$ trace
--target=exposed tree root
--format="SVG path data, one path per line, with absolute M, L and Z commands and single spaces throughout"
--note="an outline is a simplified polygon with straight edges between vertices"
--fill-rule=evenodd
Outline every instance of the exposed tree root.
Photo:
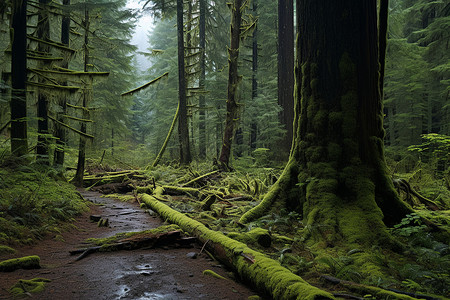
M 203 243 L 209 241 L 206 246 L 209 251 L 213 252 L 216 258 L 239 274 L 243 279 L 250 282 L 257 288 L 268 293 L 275 299 L 335 299 L 330 293 L 310 285 L 300 277 L 281 266 L 279 262 L 268 258 L 264 255 L 247 247 L 247 245 L 227 237 L 222 234 L 222 233 L 210 230 L 202 224 L 174 210 L 147 194 L 142 194 L 142 200 L 149 207 L 170 222 L 179 225 L 182 229 L 198 239 Z
M 394 179 L 393 182 L 399 194 L 401 190 L 402 191 L 406 193 L 406 201 L 412 205 L 414 204 L 413 201 L 412 196 L 416 197 L 417 200 L 421 203 L 425 205 L 428 209 L 433 210 L 439 210 L 439 206 L 434 201 L 430 200 L 425 197 L 421 195 L 415 190 L 413 189 L 407 180 L 403 179 Z

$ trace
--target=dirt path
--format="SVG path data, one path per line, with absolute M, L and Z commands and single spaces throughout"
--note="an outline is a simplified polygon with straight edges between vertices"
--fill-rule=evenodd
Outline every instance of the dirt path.
M 19 270 L 9 273 L 0 273 L 0 299 L 11 299 L 7 289 L 19 279 L 29 279 L 40 277 L 52 280 L 46 287 L 45 291 L 32 297 L 36 299 L 202 299 L 246 299 L 256 293 L 244 285 L 233 280 L 223 267 L 203 254 L 194 259 L 186 255 L 191 252 L 200 252 L 201 246 L 196 245 L 192 248 L 139 250 L 92 254 L 81 260 L 74 263 L 74 257 L 69 255 L 69 251 L 79 246 L 88 237 L 105 237 L 120 232 L 138 231 L 157 227 L 163 223 L 159 218 L 151 216 L 140 209 L 136 203 L 127 203 L 107 198 L 100 198 L 100 194 L 91 192 L 83 192 L 84 197 L 96 204 L 91 207 L 91 211 L 78 218 L 75 224 L 77 228 L 63 234 L 63 241 L 50 237 L 36 245 L 19 249 L 15 255 L 1 256 L 0 260 L 29 255 L 40 255 L 42 268 L 38 270 Z M 96 223 L 90 222 L 88 217 L 93 214 L 109 218 L 109 228 L 97 227 Z M 202 271 L 209 269 L 229 279 L 225 280 L 203 275 Z

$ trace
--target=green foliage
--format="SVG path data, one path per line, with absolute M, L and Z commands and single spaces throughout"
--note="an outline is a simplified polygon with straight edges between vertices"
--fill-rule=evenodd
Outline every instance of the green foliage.
M 14 169 L 4 168 L 0 170 L 0 178 L 2 179 L 0 187 L 0 233 L 0 243 L 10 244 L 21 243 L 29 243 L 38 238 L 42 238 L 47 232 L 59 232 L 62 222 L 72 221 L 73 217 L 88 209 L 86 203 L 76 191 L 74 187 L 66 182 L 56 178 L 58 173 L 53 169 L 48 168 L 43 171 L 42 166 L 24 165 Z
M 419 145 L 412 145 L 408 147 L 408 151 L 419 153 L 421 158 L 426 162 L 432 164 L 436 171 L 441 174 L 445 171 L 450 167 L 450 136 L 440 134 L 433 133 L 422 135 L 423 142 Z
M 426 225 L 422 224 L 422 220 L 420 216 L 419 215 L 415 213 L 410 213 L 412 214 L 409 214 L 404 218 L 402 220 L 399 224 L 394 225 L 393 233 L 396 234 L 407 237 L 417 233 L 423 232 L 427 227 Z

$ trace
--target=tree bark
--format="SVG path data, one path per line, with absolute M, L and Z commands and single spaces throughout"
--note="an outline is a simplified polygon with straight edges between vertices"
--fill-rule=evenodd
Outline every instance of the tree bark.
M 382 106 L 379 90 L 377 16 L 376 1 L 349 1 L 330 2 L 323 0 L 298 1 L 299 29 L 297 49 L 294 128 L 295 132 L 290 158 L 282 175 L 260 204 L 242 216 L 241 222 L 246 222 L 261 215 L 265 209 L 285 207 L 300 212 L 306 225 L 316 227 L 321 242 L 331 246 L 343 241 L 364 246 L 387 243 L 392 245 L 386 226 L 397 223 L 412 210 L 400 200 L 387 173 L 383 148 Z M 305 232 L 305 239 L 311 238 Z M 323 20 L 320 24 L 314 20 Z
M 388 22 L 389 0 L 380 0 L 379 24 L 378 29 L 379 43 L 378 41 L 379 49 L 379 56 L 380 78 L 379 83 L 381 99 L 384 100 L 384 84 L 385 64 L 386 52 L 387 40 Z
M 80 187 L 84 186 L 83 185 L 83 179 L 85 167 L 86 139 L 82 136 L 80 136 L 79 146 L 77 167 L 76 174 L 74 180 L 74 184 Z M 89 14 L 89 10 L 85 7 L 85 14 L 84 25 L 85 29 L 84 38 L 84 72 L 88 72 L 89 58 L 89 46 L 88 48 L 89 40 L 89 29 L 90 25 Z M 86 121 L 89 117 L 87 108 L 87 104 L 91 96 L 90 86 L 89 86 L 91 82 L 88 82 L 84 88 L 82 105 L 83 117 Z M 81 122 L 81 126 L 80 131 L 86 135 L 87 127 L 86 122 Z
M 281 106 L 282 110 L 279 114 L 280 123 L 286 128 L 286 135 L 282 143 L 281 153 L 285 159 L 287 158 L 289 153 L 292 141 L 293 133 L 294 103 L 293 92 L 294 94 L 294 17 L 293 0 L 278 0 L 278 85 L 278 104 Z
M 12 33 L 12 52 L 11 61 L 12 83 L 12 89 L 10 105 L 11 113 L 11 153 L 16 156 L 21 156 L 27 154 L 28 150 L 27 123 L 27 100 L 26 91 L 27 69 L 26 47 L 27 45 L 26 35 L 27 17 L 27 0 L 14 0 L 12 3 L 12 17 L 11 21 Z
M 206 0 L 200 0 L 199 3 L 200 14 L 199 17 L 199 47 L 201 48 L 200 61 L 200 66 L 199 89 L 205 90 L 206 63 L 206 35 L 205 31 L 206 23 Z M 199 97 L 199 154 L 199 158 L 202 159 L 206 158 L 206 114 L 205 107 L 206 103 L 205 96 L 202 92 Z
M 47 92 L 40 90 L 39 89 L 38 94 L 37 117 L 38 115 L 38 140 L 36 149 L 37 157 L 37 161 L 42 164 L 49 165 L 49 141 L 48 136 L 49 132 L 48 127 L 48 101 Z M 47 5 L 50 0 L 39 0 L 39 10 L 37 32 L 37 36 L 39 40 L 46 41 L 50 39 L 50 31 L 49 14 L 47 10 Z M 48 45 L 39 42 L 38 47 L 38 51 L 45 53 L 49 53 L 50 49 Z M 48 69 L 49 63 L 45 61 L 39 62 L 39 69 Z M 40 78 L 39 83 L 45 83 L 44 79 Z
M 241 19 L 242 13 L 241 8 L 242 4 L 242 0 L 234 0 L 231 6 L 231 38 L 230 47 L 228 50 L 228 63 L 229 71 L 227 95 L 226 120 L 222 146 L 219 160 L 220 168 L 226 170 L 231 170 L 229 165 L 232 143 L 233 138 L 235 131 L 235 127 L 239 120 L 239 116 L 238 105 L 236 100 L 237 96 L 237 90 L 240 79 L 238 72 L 239 42 L 240 44 Z
M 184 33 L 183 10 L 183 0 L 177 0 L 177 18 L 178 40 L 178 59 L 179 97 L 179 121 L 178 128 L 180 148 L 180 163 L 185 165 L 191 163 L 190 143 L 189 139 L 188 120 L 187 112 L 186 81 L 185 67 L 184 48 Z
M 252 102 L 256 101 L 256 97 L 258 96 L 258 82 L 257 78 L 258 60 L 258 41 L 257 37 L 258 35 L 257 28 L 258 30 L 257 24 L 253 32 L 252 41 Z M 250 152 L 256 149 L 257 136 L 257 132 L 258 128 L 257 125 L 256 120 L 253 120 L 250 125 Z M 258 4 L 258 0 L 253 0 L 253 6 L 252 8 L 255 19 L 257 15 Z
M 61 167 L 64 165 L 65 151 L 65 147 L 67 142 L 66 129 L 58 123 L 55 123 L 55 137 L 57 138 L 56 142 L 57 146 L 55 150 L 54 159 L 54 164 Z M 61 26 L 61 43 L 68 47 L 70 43 L 69 33 L 70 29 L 70 15 L 71 14 L 67 13 L 63 15 Z M 59 100 L 59 105 L 62 113 L 58 113 L 57 119 L 62 123 L 64 122 L 64 115 L 66 115 L 67 109 L 67 95 L 62 95 Z M 63 68 L 68 68 L 69 64 L 69 59 L 66 59 L 61 66 Z M 63 0 L 63 6 L 70 6 L 70 0 Z M 61 85 L 67 85 L 67 82 L 62 82 Z

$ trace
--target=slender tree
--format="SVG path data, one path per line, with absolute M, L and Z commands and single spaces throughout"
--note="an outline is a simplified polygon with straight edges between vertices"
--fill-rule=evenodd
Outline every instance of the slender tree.
M 64 162 L 65 152 L 65 148 L 67 141 L 66 132 L 65 128 L 58 123 L 55 123 L 55 137 L 57 138 L 56 142 L 57 146 L 55 150 L 54 159 L 54 164 L 58 166 L 63 166 Z M 61 43 L 69 47 L 70 39 L 70 15 L 68 12 L 63 15 L 61 25 Z M 66 114 L 67 106 L 67 95 L 62 95 L 59 100 L 59 104 L 61 111 L 58 115 L 59 122 L 64 122 L 64 117 L 62 117 Z M 63 68 L 68 68 L 69 64 L 69 59 L 65 59 L 61 66 Z M 63 6 L 70 6 L 70 0 L 63 0 Z M 62 82 L 62 85 L 67 85 L 67 82 Z
M 36 149 L 37 159 L 40 163 L 48 165 L 49 163 L 49 142 L 48 137 L 49 133 L 48 118 L 49 95 L 47 91 L 40 89 L 38 93 L 37 114 L 38 118 L 38 141 Z M 37 37 L 39 40 L 38 51 L 41 53 L 49 53 L 50 47 L 45 42 L 50 41 L 50 26 L 48 9 L 47 5 L 50 0 L 39 0 L 39 9 L 37 31 Z M 49 65 L 48 61 L 44 60 L 39 62 L 39 69 L 43 70 L 48 69 Z M 40 83 L 45 83 L 45 79 L 40 78 Z
M 77 167 L 76 174 L 74 180 L 75 185 L 79 186 L 83 186 L 83 178 L 85 167 L 86 145 L 86 138 L 81 135 L 80 137 L 79 146 Z M 89 12 L 88 8 L 85 8 L 85 17 L 83 23 L 84 29 L 85 27 L 83 48 L 84 52 L 84 72 L 88 72 L 89 58 L 89 31 L 90 25 Z M 88 115 L 87 104 L 91 95 L 89 83 L 85 85 L 83 93 L 82 102 L 83 119 L 88 119 Z M 86 134 L 87 130 L 86 122 L 81 122 L 81 127 L 80 129 L 81 133 Z
M 237 100 L 237 90 L 240 79 L 238 72 L 238 67 L 239 47 L 241 31 L 242 9 L 242 0 L 234 0 L 231 6 L 231 21 L 230 46 L 228 50 L 228 66 L 229 70 L 227 96 L 226 120 L 222 146 L 219 160 L 220 168 L 227 170 L 231 169 L 230 168 L 229 164 L 233 137 L 235 130 L 235 125 L 239 119 L 239 114 Z
M 255 101 L 258 94 L 258 82 L 257 78 L 258 60 L 258 34 L 257 27 L 256 25 L 253 31 L 252 42 L 252 94 L 251 92 L 252 101 Z M 251 121 L 250 128 L 250 150 L 255 150 L 256 148 L 257 133 L 258 127 L 255 119 Z M 253 5 L 252 9 L 254 17 L 256 18 L 258 11 L 258 0 L 253 0 Z
M 185 68 L 184 47 L 184 33 L 183 10 L 183 0 L 177 0 L 177 29 L 178 51 L 178 67 L 179 91 L 178 89 L 179 97 L 179 121 L 178 128 L 180 148 L 180 164 L 189 164 L 191 161 L 189 134 L 188 125 L 187 106 L 186 87 L 187 89 L 186 80 Z
M 27 0 L 12 0 L 12 15 L 11 19 L 12 35 L 12 54 L 11 61 L 12 83 L 12 89 L 10 105 L 11 113 L 11 153 L 17 156 L 21 156 L 26 154 L 28 150 L 27 127 L 27 101 L 26 90 L 27 68 L 26 48 L 27 46 Z
M 243 215 L 240 222 L 246 222 L 260 215 L 267 209 L 279 209 L 283 206 L 301 213 L 306 224 L 316 225 L 319 241 L 331 246 L 343 241 L 369 247 L 374 244 L 392 245 L 386 226 L 399 222 L 410 210 L 399 198 L 387 173 L 383 148 L 382 106 L 379 91 L 378 42 L 376 0 L 358 1 L 345 0 L 333 2 L 322 0 L 297 0 L 297 10 L 299 23 L 297 48 L 294 128 L 295 132 L 290 158 L 280 178 L 258 206 Z M 315 20 L 322 20 L 319 25 Z
M 286 157 L 289 152 L 292 140 L 293 134 L 294 102 L 293 94 L 294 90 L 294 13 L 293 0 L 278 0 L 278 59 L 278 103 L 282 109 L 279 114 L 280 123 L 283 124 L 286 130 L 286 135 L 281 146 Z
M 205 89 L 206 65 L 206 34 L 205 30 L 206 26 L 206 0 L 199 0 L 199 8 L 200 12 L 199 19 L 199 48 L 201 49 L 200 58 L 200 67 L 199 84 L 199 88 L 203 90 Z M 199 97 L 199 158 L 206 158 L 206 110 L 205 112 L 206 101 L 205 96 L 202 92 Z

